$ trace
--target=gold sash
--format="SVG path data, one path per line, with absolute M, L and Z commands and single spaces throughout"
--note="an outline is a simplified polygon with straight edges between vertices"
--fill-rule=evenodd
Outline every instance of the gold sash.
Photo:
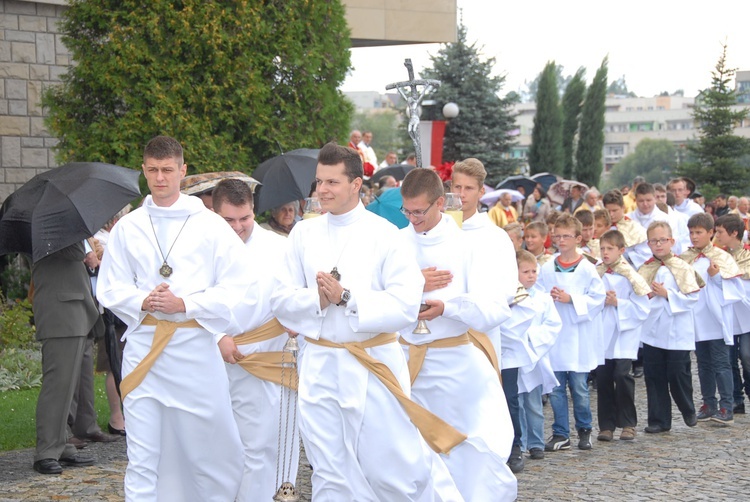
M 750 280 L 750 251 L 749 251 L 741 247 L 734 250 L 728 250 L 734 259 L 738 266 L 742 274 L 742 280 Z
M 404 392 L 395 376 L 387 366 L 367 353 L 365 349 L 396 342 L 396 333 L 382 333 L 372 339 L 361 342 L 336 343 L 323 339 L 306 338 L 308 343 L 330 348 L 345 349 L 354 356 L 356 360 L 380 380 L 402 405 L 410 419 L 418 429 L 427 443 L 435 452 L 447 454 L 456 446 L 465 440 L 467 436 L 461 433 L 440 418 L 410 399 Z
M 540 267 L 547 263 L 548 262 L 553 258 L 553 255 L 551 254 L 546 253 L 546 250 L 545 252 L 536 257 L 538 263 Z
M 290 353 L 285 354 L 281 350 L 248 354 L 237 360 L 238 365 L 257 378 L 284 386 L 293 390 L 297 390 L 297 379 L 291 377 L 295 370 L 291 368 L 284 368 L 282 364 L 290 364 L 296 362 L 295 357 Z M 234 340 L 237 345 L 244 345 L 269 340 L 281 335 L 286 331 L 276 318 L 272 319 L 257 328 L 235 336 Z
M 597 265 L 597 270 L 601 278 L 609 270 L 626 278 L 630 283 L 635 293 L 640 296 L 646 296 L 652 292 L 650 284 L 639 274 L 635 271 L 631 265 L 626 262 L 623 258 L 619 258 L 616 262 L 609 266 L 602 264 Z
M 408 364 L 410 375 L 412 385 L 419 373 L 423 364 L 426 354 L 428 348 L 449 348 L 472 343 L 468 332 L 454 337 L 439 339 L 428 343 L 416 345 L 409 342 L 403 338 L 399 338 L 400 343 L 409 347 L 409 359 Z M 486 354 L 490 353 L 494 353 L 491 342 L 487 340 L 489 344 L 490 348 Z M 480 350 L 484 351 L 480 346 Z
M 141 360 L 133 371 L 123 378 L 120 384 L 121 399 L 124 401 L 127 395 L 141 383 L 178 328 L 203 328 L 196 320 L 189 320 L 181 322 L 175 322 L 164 320 L 159 320 L 149 314 L 143 320 L 141 324 L 148 326 L 156 326 L 151 347 L 148 354 Z
M 638 223 L 627 217 L 623 217 L 620 221 L 615 224 L 617 230 L 621 232 L 625 240 L 626 247 L 631 247 L 646 241 L 647 237 L 646 230 Z
M 467 332 L 470 342 L 474 344 L 479 350 L 483 352 L 490 362 L 497 373 L 500 375 L 500 368 L 499 363 L 494 345 L 487 334 L 471 329 L 470 328 Z M 416 376 L 416 374 L 412 376 L 412 384 Z M 410 348 L 410 366 L 411 364 L 411 346 Z M 425 358 L 423 354 L 421 358 Z M 420 370 L 421 368 L 421 362 L 420 364 Z M 410 368 L 410 374 L 411 372 L 411 366 Z
M 662 261 L 654 257 L 649 260 L 639 268 L 638 272 L 646 281 L 649 287 L 653 282 L 657 272 L 662 265 L 667 266 L 674 277 L 677 284 L 681 292 L 685 294 L 696 292 L 705 285 L 704 281 L 691 265 L 671 254 Z
M 742 274 L 737 264 L 730 254 L 710 244 L 701 250 L 694 247 L 689 248 L 678 257 L 692 265 L 700 255 L 707 257 L 710 261 L 718 266 L 720 276 L 724 279 L 730 279 L 738 277 Z

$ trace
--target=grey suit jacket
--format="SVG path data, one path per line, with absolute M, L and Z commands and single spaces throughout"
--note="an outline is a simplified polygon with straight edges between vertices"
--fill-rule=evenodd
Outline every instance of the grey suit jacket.
M 37 340 L 61 337 L 80 337 L 87 336 L 100 318 L 92 293 L 90 279 L 83 261 L 85 255 L 84 244 L 79 242 L 41 259 L 32 266 L 32 277 L 34 285 L 33 309 Z

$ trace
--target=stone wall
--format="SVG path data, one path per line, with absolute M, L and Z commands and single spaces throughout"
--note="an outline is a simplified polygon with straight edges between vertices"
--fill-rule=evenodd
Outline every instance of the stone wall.
M 61 2 L 34 2 L 11 0 L 0 0 L 0 201 L 35 175 L 56 166 L 53 148 L 58 141 L 47 130 L 44 123 L 45 110 L 41 106 L 42 94 L 46 89 L 58 82 L 70 63 L 70 56 L 63 44 L 57 26 L 64 7 Z

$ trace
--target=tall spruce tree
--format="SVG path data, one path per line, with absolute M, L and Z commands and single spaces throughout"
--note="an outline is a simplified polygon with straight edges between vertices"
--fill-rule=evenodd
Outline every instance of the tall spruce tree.
M 607 85 L 608 59 L 606 56 L 594 77 L 591 84 L 587 90 L 581 114 L 578 143 L 576 157 L 576 180 L 591 186 L 598 186 L 602 171 L 602 157 L 605 137 L 604 133 L 605 117 L 605 105 Z
M 750 139 L 734 135 L 734 127 L 748 116 L 748 109 L 737 107 L 737 92 L 731 86 L 735 71 L 726 67 L 727 46 L 724 44 L 722 54 L 712 74 L 712 82 L 710 87 L 700 92 L 693 110 L 693 117 L 700 131 L 699 141 L 688 146 L 689 151 L 695 160 L 678 166 L 678 174 L 692 178 L 699 186 L 708 187 L 709 192 L 716 191 L 726 193 L 743 193 L 749 186 L 747 175 L 747 158 L 742 158 L 750 153 Z
M 562 136 L 562 145 L 564 158 L 562 175 L 566 179 L 574 179 L 575 175 L 575 141 L 586 91 L 585 76 L 585 68 L 581 67 L 569 82 L 565 90 L 562 100 L 562 113 L 563 117 Z
M 48 92 L 44 103 L 49 109 L 48 128 L 60 138 L 57 154 L 60 163 L 74 160 L 103 161 L 134 167 L 140 166 L 143 145 L 156 134 L 172 135 L 183 144 L 191 171 L 249 170 L 266 158 L 279 153 L 279 145 L 286 150 L 304 147 L 318 147 L 331 139 L 346 137 L 352 106 L 338 89 L 350 67 L 349 40 L 343 5 L 338 0 L 267 2 L 259 0 L 240 1 L 154 0 L 146 3 L 130 0 L 77 0 L 69 4 L 60 26 L 64 42 L 75 63 L 62 78 L 62 84 Z
M 474 157 L 482 161 L 488 173 L 487 183 L 493 185 L 517 170 L 517 162 L 507 156 L 514 141 L 511 131 L 517 128 L 511 108 L 517 98 L 513 97 L 499 98 L 498 94 L 504 85 L 505 76 L 491 76 L 495 58 L 481 60 L 476 44 L 468 44 L 466 26 L 459 24 L 457 42 L 443 45 L 437 55 L 431 57 L 432 67 L 424 69 L 420 74 L 424 78 L 441 80 L 441 86 L 428 96 L 437 102 L 437 110 L 441 110 L 445 103 L 454 102 L 461 108 L 459 116 L 450 120 L 446 128 L 444 143 L 444 161 L 454 161 Z M 438 111 L 437 118 L 442 118 L 442 114 Z
M 536 98 L 536 111 L 533 123 L 532 139 L 528 154 L 528 159 L 531 175 L 542 172 L 561 173 L 563 169 L 562 124 L 562 111 L 560 106 L 559 93 L 557 82 L 557 66 L 553 60 L 546 64 L 540 78 Z

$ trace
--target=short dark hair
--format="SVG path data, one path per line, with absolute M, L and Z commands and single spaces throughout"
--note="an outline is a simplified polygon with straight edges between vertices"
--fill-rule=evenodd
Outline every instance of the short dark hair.
M 718 218 L 715 223 L 715 227 L 721 227 L 731 236 L 735 235 L 737 239 L 742 239 L 745 228 L 744 223 L 738 214 L 726 214 Z
M 688 228 L 702 228 L 709 231 L 714 229 L 714 222 L 713 217 L 709 214 L 704 212 L 700 212 L 695 214 L 690 217 L 687 224 Z
M 444 195 L 443 183 L 438 174 L 431 169 L 419 168 L 409 171 L 403 181 L 401 187 L 401 194 L 404 199 L 417 197 L 424 194 L 433 202 Z
M 566 228 L 574 230 L 576 237 L 581 235 L 582 229 L 582 225 L 580 221 L 576 218 L 569 214 L 563 212 L 555 222 L 555 232 L 559 228 Z
M 177 140 L 168 136 L 156 136 L 149 141 L 145 147 L 143 156 L 144 162 L 148 158 L 160 160 L 167 159 L 176 159 L 181 167 L 184 162 L 183 148 Z
M 600 238 L 600 244 L 607 243 L 617 247 L 618 249 L 625 248 L 626 246 L 625 238 L 621 232 L 617 230 L 607 230 Z
M 213 190 L 212 197 L 213 207 L 216 212 L 224 203 L 228 203 L 234 206 L 241 206 L 247 204 L 252 208 L 254 204 L 253 192 L 249 185 L 245 182 L 237 179 L 224 179 L 217 184 Z
M 642 195 L 646 195 L 650 194 L 655 195 L 655 190 L 653 185 L 649 183 L 645 182 L 638 184 L 635 190 L 635 196 Z
M 345 167 L 345 172 L 350 182 L 358 178 L 364 177 L 362 160 L 358 152 L 352 148 L 341 146 L 333 142 L 329 142 L 320 149 L 318 156 L 318 163 L 327 166 L 334 166 L 343 163 Z
M 622 193 L 618 189 L 614 189 L 605 193 L 602 200 L 603 205 L 605 206 L 609 204 L 615 204 L 621 207 L 624 207 L 624 201 Z
M 594 211 L 593 215 L 595 220 L 601 219 L 606 221 L 607 225 L 611 226 L 611 218 L 608 211 L 605 209 L 598 209 Z
M 594 224 L 594 220 L 593 213 L 589 210 L 584 209 L 580 209 L 574 213 L 574 217 L 580 221 L 583 226 L 591 226 Z

